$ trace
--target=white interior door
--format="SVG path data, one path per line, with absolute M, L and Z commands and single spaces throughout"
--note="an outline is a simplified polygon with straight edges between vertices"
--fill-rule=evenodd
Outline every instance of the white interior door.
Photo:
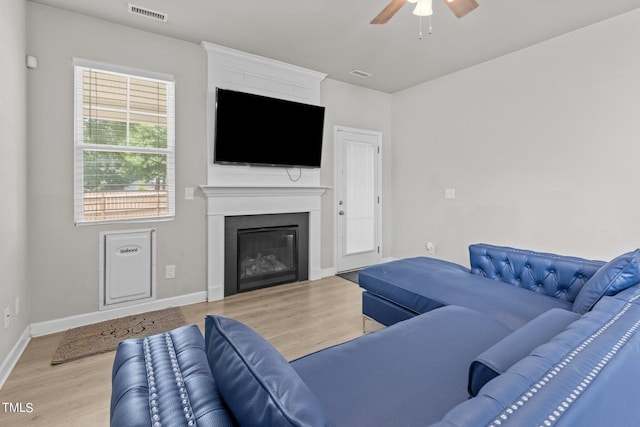
M 338 272 L 351 270 L 378 263 L 381 258 L 381 201 L 380 196 L 381 134 L 377 132 L 341 127 L 335 127 L 336 163 L 336 227 L 337 257 L 336 264 Z

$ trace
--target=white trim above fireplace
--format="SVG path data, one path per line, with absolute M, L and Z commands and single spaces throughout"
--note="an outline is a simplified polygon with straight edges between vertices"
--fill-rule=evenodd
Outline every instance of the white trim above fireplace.
M 283 167 L 269 167 L 214 164 L 213 160 L 215 133 L 216 87 L 320 106 L 320 83 L 326 78 L 326 74 L 294 65 L 202 41 L 202 45 L 207 54 L 207 184 L 212 185 L 250 186 L 255 185 L 288 185 L 292 182 L 288 170 Z M 297 184 L 304 186 L 320 185 L 320 168 L 292 168 Z M 287 119 L 283 117 L 282 126 L 286 132 Z M 247 117 L 247 126 L 252 126 L 251 117 Z
M 320 266 L 321 246 L 321 197 L 329 187 L 319 186 L 290 186 L 220 186 L 203 185 L 199 186 L 206 198 L 207 216 L 207 279 L 208 301 L 214 301 L 224 299 L 224 234 L 225 216 L 249 215 L 305 212 L 309 212 L 309 280 L 316 280 L 322 278 L 322 271 Z

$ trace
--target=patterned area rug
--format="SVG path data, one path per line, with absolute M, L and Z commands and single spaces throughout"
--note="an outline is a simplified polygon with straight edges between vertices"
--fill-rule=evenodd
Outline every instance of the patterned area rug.
M 68 330 L 64 333 L 58 348 L 53 356 L 51 364 L 55 365 L 106 352 L 115 350 L 121 340 L 132 338 L 139 338 L 171 330 L 186 324 L 185 318 L 179 307 L 165 309 L 102 322 Z

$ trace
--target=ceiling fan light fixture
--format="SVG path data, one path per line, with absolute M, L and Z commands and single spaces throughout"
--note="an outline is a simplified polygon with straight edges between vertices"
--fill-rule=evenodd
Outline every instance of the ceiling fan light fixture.
M 371 21 L 371 24 L 384 24 L 390 20 L 406 3 L 416 4 L 413 14 L 414 14 L 420 17 L 425 16 L 430 16 L 433 14 L 432 5 L 432 0 L 391 0 L 389 4 Z M 478 2 L 475 0 L 444 0 L 444 2 L 457 18 L 461 18 L 478 7 Z
M 433 15 L 432 2 L 432 0 L 417 0 L 417 3 L 415 8 L 413 12 L 414 15 L 421 16 L 429 16 Z

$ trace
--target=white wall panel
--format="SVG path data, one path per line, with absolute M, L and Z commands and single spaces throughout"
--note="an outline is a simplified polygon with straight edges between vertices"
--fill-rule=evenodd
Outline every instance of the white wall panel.
M 155 279 L 156 259 L 155 229 L 146 229 L 142 230 L 129 230 L 104 232 L 100 233 L 100 309 L 155 299 L 155 291 L 156 283 Z

